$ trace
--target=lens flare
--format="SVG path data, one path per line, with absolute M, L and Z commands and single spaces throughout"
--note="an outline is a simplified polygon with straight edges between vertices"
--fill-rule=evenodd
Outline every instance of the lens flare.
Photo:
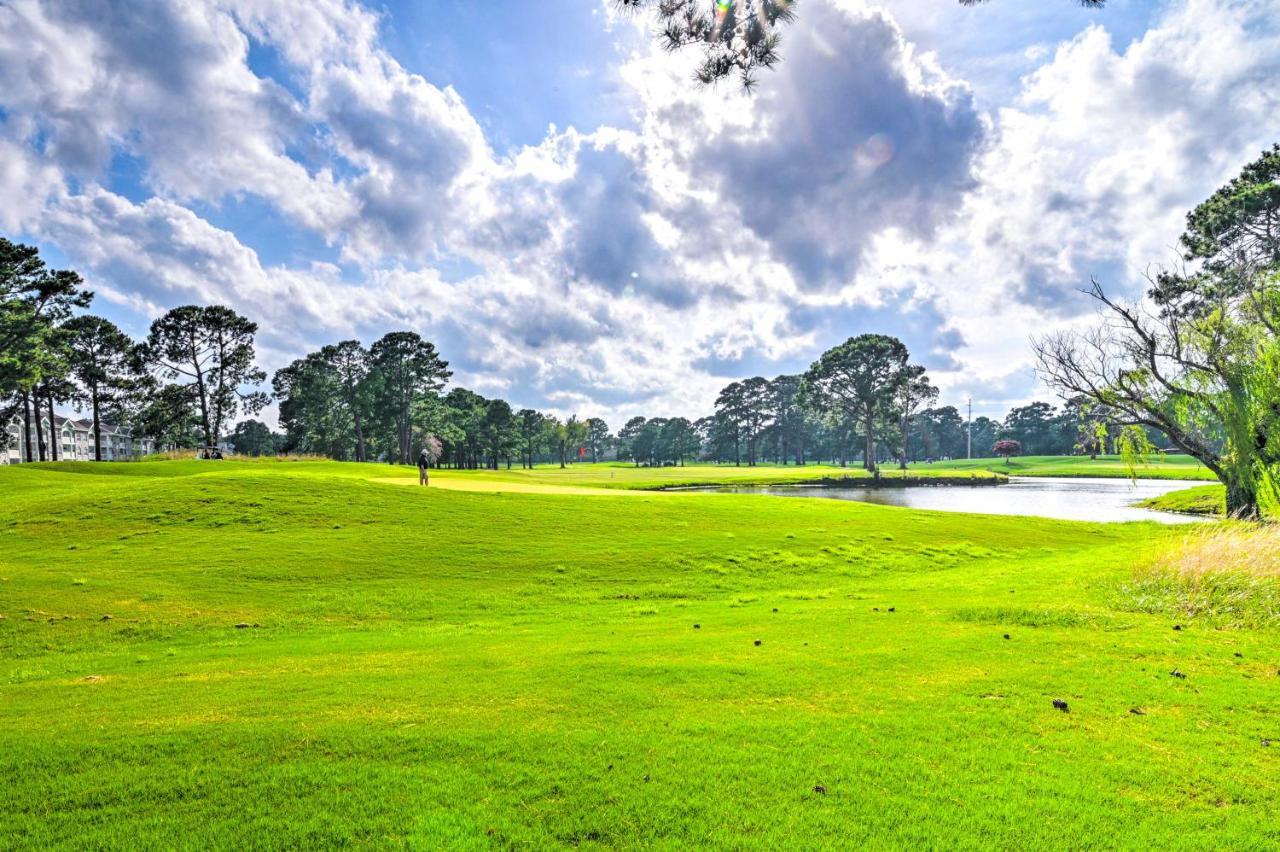
M 870 137 L 863 143 L 854 149 L 854 162 L 858 169 L 866 175 L 886 165 L 892 160 L 895 154 L 895 148 L 892 138 L 884 133 L 876 133 Z

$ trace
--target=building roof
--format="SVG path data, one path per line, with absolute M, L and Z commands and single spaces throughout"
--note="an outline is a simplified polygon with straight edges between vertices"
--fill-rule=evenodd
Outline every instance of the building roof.
M 93 427 L 91 419 L 81 419 L 55 414 L 54 421 L 56 427 L 60 429 L 70 425 L 73 431 L 85 433 L 91 433 Z M 131 429 L 127 426 L 114 423 L 103 419 L 100 423 L 103 437 L 115 436 L 124 437 L 132 437 Z M 12 418 L 9 425 L 21 428 L 24 421 L 22 415 L 18 414 Z

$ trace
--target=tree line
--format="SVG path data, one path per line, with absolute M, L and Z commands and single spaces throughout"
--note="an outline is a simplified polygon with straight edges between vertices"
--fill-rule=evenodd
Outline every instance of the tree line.
M 460 386 L 442 392 L 452 374 L 432 343 L 412 332 L 400 331 L 385 335 L 366 348 L 359 340 L 348 340 L 320 348 L 277 372 L 271 385 L 279 404 L 280 444 L 285 450 L 321 454 L 341 460 L 411 463 L 422 449 L 429 448 L 433 463 L 462 468 L 495 468 L 516 463 L 526 467 L 553 457 L 564 467 L 591 446 L 591 459 L 599 459 L 609 428 L 599 419 L 559 418 L 530 409 L 515 410 L 505 399 L 490 399 Z
M 271 384 L 279 409 L 280 435 L 255 420 L 241 422 L 230 437 L 238 452 L 309 452 L 340 460 L 410 463 L 427 447 L 433 464 L 459 468 L 491 468 L 618 459 L 645 466 L 681 465 L 693 460 L 750 465 L 762 463 L 857 462 L 874 471 L 883 462 L 963 457 L 971 444 L 976 457 L 990 457 L 998 440 L 1016 440 L 1028 454 L 1065 454 L 1106 450 L 1081 405 L 1066 405 L 1060 410 L 1042 401 L 1014 409 L 1003 422 L 981 416 L 968 425 L 954 407 L 924 407 L 938 396 L 921 367 L 910 363 L 906 347 L 897 338 L 865 334 L 829 351 L 805 374 L 750 378 L 727 385 L 717 396 L 714 413 L 703 418 L 633 416 L 614 433 L 602 417 L 562 418 L 457 387 L 444 391 L 452 372 L 431 343 L 411 332 L 392 332 L 367 347 L 355 339 L 324 346 L 276 372 Z
M 930 407 L 938 393 L 898 339 L 876 334 L 857 336 L 825 353 L 804 374 L 746 378 L 723 387 L 708 417 L 633 417 L 614 433 L 601 417 L 559 417 L 447 385 L 453 373 L 434 345 L 412 331 L 393 331 L 366 346 L 354 339 L 323 346 L 274 373 L 269 394 L 260 389 L 268 377 L 255 363 L 256 324 L 226 306 L 182 306 L 154 320 L 145 339 L 135 341 L 108 319 L 83 312 L 94 298 L 75 272 L 48 269 L 35 248 L 0 239 L 0 415 L 6 423 L 16 414 L 24 423 L 26 460 L 58 460 L 58 440 L 44 433 L 57 404 L 88 411 L 93 424 L 95 458 L 102 459 L 102 424 L 127 424 L 135 434 L 167 447 L 213 446 L 224 440 L 244 454 L 310 453 L 341 460 L 410 463 L 427 447 L 434 464 L 470 468 L 623 459 L 638 465 L 672 465 L 697 460 L 744 465 L 858 462 L 873 472 L 883 462 L 956 457 L 990 455 L 997 440 L 1017 440 L 1027 453 L 1062 454 L 1089 448 L 1081 442 L 1082 408 L 1038 403 L 1014 409 L 1002 423 L 982 416 L 967 424 L 954 407 Z M 273 397 L 279 404 L 279 433 L 253 418 Z
M 616 440 L 619 456 L 640 464 L 683 464 L 686 458 L 751 466 L 762 462 L 803 465 L 810 462 L 857 463 L 874 472 L 882 464 L 974 457 L 993 457 L 999 441 L 1015 441 L 1025 454 L 1044 455 L 1097 454 L 1114 449 L 1118 434 L 1097 418 L 1078 397 L 1058 407 L 1042 401 L 1012 409 L 1002 421 L 981 415 L 970 422 L 955 406 L 934 406 L 938 394 L 921 366 L 910 364 L 906 347 L 896 338 L 874 334 L 855 337 L 827 352 L 804 374 L 751 378 L 726 385 L 717 396 L 714 414 L 691 422 L 685 418 L 632 418 L 619 431 Z
M 71 404 L 90 413 L 95 459 L 102 459 L 102 432 L 104 423 L 128 424 L 136 435 L 152 437 L 159 443 L 177 446 L 214 445 L 225 426 L 242 414 L 256 414 L 270 399 L 255 387 L 267 377 L 254 363 L 257 325 L 224 306 L 185 306 L 171 310 L 153 322 L 145 339 L 137 342 L 107 318 L 75 311 L 90 307 L 93 295 L 74 271 L 49 269 L 35 248 L 0 238 L 0 420 L 7 425 L 15 415 L 24 423 L 22 455 L 27 460 L 58 460 L 60 451 L 55 432 L 55 406 Z M 0 440 L 11 440 L 6 429 Z

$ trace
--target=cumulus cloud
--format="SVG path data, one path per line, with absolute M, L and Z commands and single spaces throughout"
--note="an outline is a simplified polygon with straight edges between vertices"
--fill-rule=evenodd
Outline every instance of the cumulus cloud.
M 118 152 L 146 159 L 146 180 L 154 192 L 181 200 L 218 199 L 246 191 L 261 195 L 310 228 L 351 214 L 352 202 L 325 168 L 312 173 L 286 153 L 291 141 L 306 133 L 307 119 L 283 86 L 252 74 L 246 63 L 250 41 L 229 16 L 212 6 L 144 0 L 105 7 L 93 0 L 49 4 L 18 0 L 0 8 L 0 89 L 11 135 L 19 135 L 72 179 L 99 179 Z
M 911 45 L 888 14 L 854 0 L 811 0 L 787 32 L 783 62 L 752 95 L 690 86 L 692 56 L 664 54 L 644 34 L 617 71 L 634 117 L 631 127 L 552 128 L 538 145 L 496 152 L 462 95 L 404 67 L 382 44 L 382 15 L 349 0 L 114 3 L 13 1 L 0 7 L 0 193 L 0 227 L 55 244 L 88 272 L 101 298 L 142 320 L 185 301 L 227 302 L 261 323 L 264 361 L 273 369 L 331 340 L 412 327 L 435 340 L 463 384 L 525 404 L 581 413 L 703 413 L 726 378 L 803 369 L 824 348 L 862 331 L 897 333 L 953 392 L 1028 394 L 1024 330 L 1071 320 L 1074 290 L 1093 272 L 1124 283 L 1175 241 L 1183 213 L 1268 142 L 1277 105 L 1277 10 L 1265 0 L 1187 0 L 1175 4 L 1141 40 L 1118 47 L 1099 25 L 1034 58 L 1018 99 L 987 115 L 969 88 Z M 271 265 L 250 248 L 253 235 L 215 226 L 196 211 L 256 196 L 290 225 L 333 246 L 333 256 Z M 110 164 L 122 155 L 140 162 L 143 198 L 112 186 Z
M 849 11 L 815 2 L 787 38 L 787 60 L 747 109 L 750 120 L 743 126 L 727 124 L 706 136 L 690 154 L 689 167 L 697 183 L 708 186 L 809 287 L 839 286 L 852 280 L 868 241 L 886 228 L 898 228 L 923 239 L 954 215 L 971 184 L 970 169 L 983 135 L 983 122 L 966 87 L 915 56 L 895 25 L 882 11 Z
M 981 188 L 971 199 L 967 221 L 975 257 L 1022 302 L 1053 314 L 1077 314 L 1086 303 L 1073 292 L 1095 274 L 1116 289 L 1133 289 L 1146 265 L 1170 261 L 1186 213 L 1276 138 L 1275 114 L 1280 106 L 1280 16 L 1272 3 L 1192 0 L 1180 4 L 1144 37 L 1120 49 L 1102 27 L 1095 24 L 1058 48 L 1050 60 L 1026 78 L 1018 103 L 999 111 L 999 137 L 980 165 Z
M 1137 298 L 1143 291 L 1143 272 L 1152 265 L 1174 261 L 1185 214 L 1277 138 L 1274 117 L 1280 104 L 1280 9 L 1266 0 L 1188 0 L 1172 4 L 1140 39 L 1117 45 L 1099 20 L 1045 56 L 1042 64 L 1022 79 L 1018 98 L 994 112 L 992 131 L 974 169 L 975 188 L 968 194 L 958 217 L 923 241 L 898 232 L 880 235 L 868 251 L 862 277 L 890 286 L 919 286 L 969 344 L 958 354 L 957 369 L 941 379 L 958 394 L 992 395 L 992 382 L 1010 392 L 1033 393 L 1028 335 L 1092 318 L 1093 303 L 1079 291 L 1095 276 L 1114 293 Z M 1016 381 L 999 378 L 1013 368 Z
M 89 0 L 50 4 L 19 0 L 0 9 L 0 87 L 11 127 L 24 127 L 25 140 L 73 178 L 99 180 L 115 155 L 122 153 L 145 160 L 145 178 L 152 191 L 182 202 L 213 201 L 248 194 L 260 196 L 302 226 L 317 232 L 366 259 L 391 251 L 421 257 L 435 248 L 432 231 L 448 220 L 467 177 L 490 159 L 482 131 L 455 91 L 440 88 L 405 70 L 378 45 L 375 15 L 351 3 L 177 3 L 161 0 L 105 4 Z M 254 44 L 275 51 L 289 75 L 284 82 L 255 74 L 247 59 Z

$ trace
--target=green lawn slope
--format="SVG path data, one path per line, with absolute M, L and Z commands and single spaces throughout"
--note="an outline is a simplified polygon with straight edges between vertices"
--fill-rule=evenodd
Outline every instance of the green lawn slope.
M 25 466 L 0 470 L 0 837 L 12 848 L 238 848 L 604 846 L 677 848 L 1260 847 L 1280 844 L 1280 744 L 1278 655 L 1274 631 L 1217 630 L 1117 603 L 1136 562 L 1177 532 L 1151 525 L 1096 525 L 899 510 L 852 503 L 716 494 L 609 495 L 484 493 L 387 485 L 388 467 L 375 465 L 171 462 L 150 464 Z
M 633 490 L 649 490 L 712 486 L 743 486 L 780 485 L 848 480 L 865 481 L 872 476 L 857 465 L 845 466 L 810 464 L 804 466 L 765 464 L 755 466 L 724 464 L 694 464 L 666 467 L 638 467 L 625 463 L 583 463 L 560 468 L 556 465 L 540 465 L 530 469 L 471 470 L 457 471 L 446 469 L 432 472 L 432 476 L 446 480 L 460 478 L 483 482 L 539 484 L 558 487 L 569 486 Z M 1002 473 L 983 470 L 914 469 L 904 473 L 895 467 L 885 466 L 881 471 L 881 479 L 919 478 L 993 481 L 1004 477 Z
M 1142 501 L 1137 505 L 1154 510 L 1194 514 L 1222 516 L 1226 514 L 1226 491 L 1223 485 L 1218 484 L 1182 489 Z

